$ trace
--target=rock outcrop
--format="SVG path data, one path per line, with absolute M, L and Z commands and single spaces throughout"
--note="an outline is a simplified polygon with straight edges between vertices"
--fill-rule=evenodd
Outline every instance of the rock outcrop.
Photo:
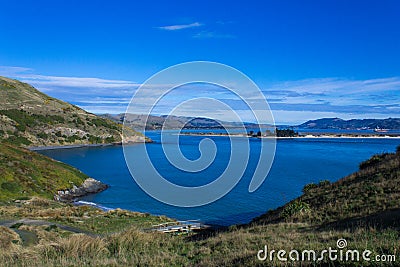
M 100 192 L 108 188 L 108 185 L 105 184 L 99 181 L 92 178 L 88 178 L 83 182 L 81 186 L 77 187 L 75 184 L 71 189 L 61 190 L 59 191 L 54 195 L 54 199 L 58 201 L 66 202 L 70 202 L 79 197 L 86 196 L 86 195 Z

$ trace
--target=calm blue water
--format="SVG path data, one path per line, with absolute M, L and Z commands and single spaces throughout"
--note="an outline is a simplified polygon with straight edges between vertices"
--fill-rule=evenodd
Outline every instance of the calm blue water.
M 385 152 L 393 152 L 400 143 L 400 139 L 303 139 L 281 139 L 277 141 L 277 148 L 274 162 L 271 171 L 262 186 L 255 193 L 248 193 L 248 188 L 255 166 L 257 162 L 261 139 L 250 139 L 250 145 L 251 149 L 250 162 L 243 177 L 237 186 L 228 194 L 216 202 L 201 207 L 191 208 L 180 208 L 171 206 L 158 202 L 142 191 L 131 177 L 125 163 L 121 146 L 44 150 L 38 152 L 76 167 L 92 177 L 110 185 L 109 189 L 96 195 L 86 196 L 83 200 L 97 203 L 103 206 L 113 208 L 120 208 L 160 215 L 163 214 L 176 219 L 198 219 L 211 224 L 228 225 L 249 222 L 253 218 L 279 206 L 300 195 L 305 184 L 326 179 L 334 181 L 357 170 L 359 163 L 367 159 L 373 154 Z M 174 183 L 187 186 L 196 186 L 208 183 L 217 177 L 225 168 L 229 158 L 229 137 L 207 137 L 214 140 L 219 150 L 215 161 L 209 168 L 198 174 L 186 173 L 176 169 L 164 158 L 160 143 L 160 132 L 154 131 L 146 134 L 156 142 L 146 146 L 159 172 Z M 190 159 L 195 159 L 199 157 L 198 144 L 203 137 L 197 136 L 180 136 L 180 145 L 183 154 Z M 128 149 L 135 150 L 135 144 Z

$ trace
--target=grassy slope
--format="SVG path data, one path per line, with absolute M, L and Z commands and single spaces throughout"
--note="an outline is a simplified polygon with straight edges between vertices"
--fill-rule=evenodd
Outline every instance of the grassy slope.
M 48 198 L 52 198 L 54 194 L 58 190 L 70 188 L 72 184 L 79 185 L 88 177 L 78 170 L 70 166 L 34 152 L 6 143 L 0 143 L 0 201 L 27 197 L 28 196 L 40 196 Z
M 15 80 L 3 77 L 0 77 L 0 139 L 4 139 L 11 143 L 29 146 L 40 146 L 59 145 L 120 142 L 122 126 L 108 119 L 102 118 L 78 108 L 78 107 L 46 95 L 40 92 L 28 84 Z M 130 129 L 126 134 L 141 139 L 142 135 Z
M 48 234 L 41 227 L 21 226 L 31 231 L 36 231 L 42 240 L 40 245 L 23 246 L 18 238 L 12 232 L 4 231 L 2 242 L 9 245 L 9 250 L 0 252 L 0 260 L 4 263 L 39 266 L 72 266 L 92 265 L 131 266 L 136 265 L 161 266 L 252 266 L 261 264 L 256 257 L 258 250 L 267 244 L 271 249 L 300 250 L 308 249 L 323 250 L 329 247 L 336 248 L 336 239 L 345 238 L 348 242 L 348 248 L 361 250 L 368 249 L 375 254 L 397 254 L 400 248 L 399 233 L 400 222 L 398 212 L 400 207 L 398 185 L 400 181 L 399 171 L 400 153 L 399 148 L 397 154 L 387 154 L 376 156 L 361 165 L 361 170 L 332 184 L 323 183 L 319 186 L 307 186 L 304 195 L 282 207 L 268 213 L 247 225 L 235 226 L 213 232 L 190 236 L 172 236 L 164 234 L 144 233 L 137 225 L 141 225 L 136 217 L 128 228 L 128 219 L 137 215 L 124 215 L 123 211 L 116 214 L 104 213 L 97 215 L 95 211 L 81 211 L 76 207 L 47 208 L 42 206 L 36 210 L 29 205 L 7 207 L 0 210 L 1 215 L 7 217 L 16 217 L 20 216 L 53 219 L 58 222 L 64 222 L 98 232 L 112 232 L 116 224 L 121 232 L 107 234 L 95 237 L 81 234 L 66 234 L 59 230 Z M 343 265 L 358 266 L 372 266 L 374 262 L 336 262 L 335 266 Z M 276 262 L 265 262 L 266 266 L 286 264 Z M 288 261 L 287 266 L 296 265 Z M 85 222 L 80 226 L 79 221 Z M 155 221 L 164 219 L 150 219 Z

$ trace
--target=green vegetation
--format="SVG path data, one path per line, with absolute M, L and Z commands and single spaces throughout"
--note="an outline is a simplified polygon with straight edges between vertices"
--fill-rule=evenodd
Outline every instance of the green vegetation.
M 91 120 L 92 124 L 93 124 L 98 127 L 102 127 L 101 126 L 112 129 L 117 130 L 119 129 L 117 125 L 111 121 L 104 118 L 99 117 Z
M 298 133 L 296 132 L 292 129 L 276 129 L 276 136 L 279 137 L 294 137 L 298 136 Z
M 312 183 L 306 184 L 303 188 L 303 193 L 305 193 L 315 188 L 322 187 L 329 185 L 331 182 L 328 180 L 324 180 L 320 181 L 318 184 Z
M 26 138 L 22 136 L 16 135 L 11 135 L 6 139 L 4 140 L 11 144 L 18 145 L 25 145 L 27 146 L 33 143 Z
M 373 167 L 385 160 L 385 156 L 389 155 L 387 153 L 383 153 L 385 154 L 375 155 L 373 156 L 369 159 L 361 163 L 360 163 L 359 167 L 361 171 L 362 170 L 369 168 L 375 168 Z
M 59 190 L 64 189 L 71 188 L 72 184 L 79 185 L 88 177 L 74 168 L 65 164 L 28 150 L 6 143 L 0 143 L 0 200 L 7 200 L 31 196 L 35 195 L 50 198 Z
M 265 132 L 265 136 L 269 136 L 284 137 L 295 137 L 299 136 L 298 132 L 296 132 L 292 129 L 280 129 L 276 128 L 275 131 L 267 130 Z M 253 133 L 253 131 L 250 131 L 250 136 L 255 136 Z M 261 136 L 261 132 L 259 132 L 258 131 L 257 136 Z
M 19 131 L 25 131 L 27 127 L 33 127 L 40 124 L 40 123 L 49 124 L 64 123 L 65 119 L 62 117 L 58 115 L 46 115 L 46 116 L 39 114 L 31 114 L 23 110 L 14 109 L 10 109 L 8 110 L 0 110 L 0 114 L 6 116 L 11 119 L 17 123 L 17 126 L 16 126 Z
M 166 234 L 145 232 L 152 225 L 171 220 L 167 218 L 119 210 L 105 212 L 89 207 L 76 207 L 48 200 L 36 198 L 0 206 L 0 217 L 12 220 L 27 218 L 49 221 L 47 225 L 14 224 L 18 229 L 35 235 L 38 241 L 29 242 L 11 229 L 3 227 L 0 232 L 0 246 L 9 248 L 0 252 L 0 260 L 7 265 L 54 266 L 253 266 L 262 264 L 256 257 L 258 251 L 266 245 L 271 249 L 283 249 L 287 251 L 294 249 L 299 251 L 312 249 L 320 251 L 329 247 L 336 248 L 336 241 L 341 238 L 347 239 L 349 249 L 371 250 L 373 255 L 382 254 L 398 256 L 400 220 L 400 192 L 396 186 L 400 181 L 400 147 L 397 153 L 378 155 L 365 168 L 334 183 L 324 180 L 318 183 L 305 186 L 303 195 L 280 208 L 269 212 L 250 223 L 197 234 L 181 235 L 177 236 Z M 275 256 L 274 262 L 264 261 L 265 266 L 328 266 L 374 266 L 375 262 L 365 262 L 337 261 L 331 264 L 326 260 L 317 263 L 307 262 L 279 262 Z M 395 266 L 396 262 L 387 262 L 384 266 Z
M 294 215 L 300 214 L 305 212 L 309 212 L 310 211 L 310 207 L 307 203 L 300 200 L 296 200 L 296 201 L 291 202 L 287 205 L 284 208 L 281 214 L 281 216 L 285 218 L 285 219 L 289 218 Z

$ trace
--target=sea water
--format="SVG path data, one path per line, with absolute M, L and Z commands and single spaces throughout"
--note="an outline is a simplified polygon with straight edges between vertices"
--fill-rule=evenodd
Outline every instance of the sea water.
M 100 193 L 83 197 L 82 201 L 94 203 L 104 208 L 119 208 L 159 215 L 164 215 L 181 220 L 198 219 L 208 224 L 227 225 L 246 223 L 269 210 L 279 207 L 300 195 L 304 186 L 312 182 L 317 183 L 322 180 L 335 181 L 358 170 L 359 164 L 374 154 L 388 152 L 394 152 L 400 143 L 400 139 L 390 138 L 304 138 L 282 139 L 277 140 L 275 158 L 267 178 L 257 191 L 249 194 L 248 190 L 249 184 L 257 164 L 262 140 L 257 138 L 250 138 L 250 159 L 243 177 L 233 190 L 217 201 L 200 207 L 190 208 L 184 208 L 172 206 L 159 202 L 148 195 L 139 187 L 131 176 L 126 164 L 121 146 L 89 147 L 62 149 L 42 150 L 38 152 L 50 157 L 74 166 L 88 175 L 109 185 L 108 189 Z M 211 165 L 206 169 L 198 173 L 185 172 L 174 167 L 164 155 L 159 130 L 145 133 L 155 141 L 146 145 L 151 159 L 156 169 L 168 180 L 176 184 L 184 186 L 198 186 L 206 184 L 217 178 L 225 169 L 229 161 L 230 151 L 230 141 L 228 136 L 209 136 L 181 135 L 179 146 L 183 154 L 189 159 L 193 160 L 201 156 L 198 147 L 200 141 L 205 138 L 210 138 L 215 142 L 217 149 L 217 156 Z M 127 148 L 133 154 L 137 148 L 135 144 Z M 177 134 L 173 130 L 168 134 Z M 248 140 L 243 136 L 243 141 Z M 173 144 L 163 144 L 167 146 Z

